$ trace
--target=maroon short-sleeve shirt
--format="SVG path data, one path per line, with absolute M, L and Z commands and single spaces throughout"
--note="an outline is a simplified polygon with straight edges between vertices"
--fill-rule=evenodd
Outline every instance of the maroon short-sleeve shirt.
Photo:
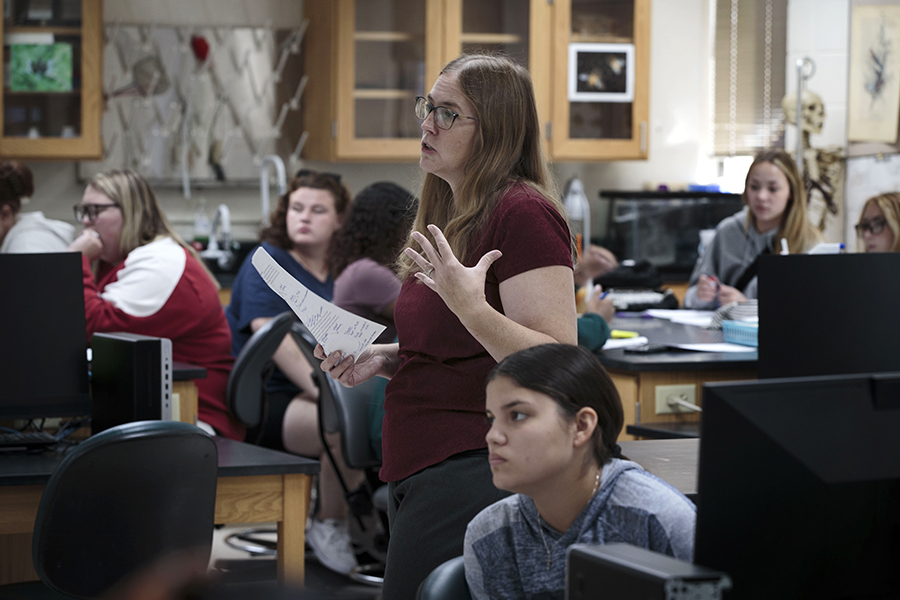
M 486 447 L 485 436 L 489 428 L 485 415 L 485 379 L 496 362 L 484 348 L 465 328 L 437 294 L 412 276 L 403 283 L 395 308 L 395 315 L 400 347 L 400 367 L 387 386 L 383 427 L 383 462 L 380 474 L 383 481 L 398 481 L 458 453 Z M 464 263 L 471 267 L 489 250 L 498 249 L 504 254 L 488 269 L 485 290 L 487 302 L 502 314 L 503 310 L 499 289 L 500 283 L 523 272 L 549 266 L 572 266 L 570 232 L 565 218 L 545 199 L 528 185 L 514 184 L 498 202 L 481 235 L 481 241 L 473 246 Z

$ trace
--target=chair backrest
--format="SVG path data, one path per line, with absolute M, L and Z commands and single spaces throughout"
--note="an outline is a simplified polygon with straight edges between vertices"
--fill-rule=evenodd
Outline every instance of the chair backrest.
M 228 379 L 226 397 L 229 408 L 237 420 L 249 429 L 257 427 L 264 420 L 266 412 L 266 381 L 271 374 L 273 368 L 272 357 L 275 352 L 297 318 L 292 311 L 286 311 L 270 320 L 253 334 L 244 346 L 235 361 Z
M 76 446 L 59 464 L 51 476 L 40 501 L 32 539 L 34 567 L 43 583 L 59 592 L 79 598 L 96 598 L 132 572 L 176 551 L 194 549 L 210 553 L 213 532 L 218 462 L 216 444 L 210 436 L 197 427 L 186 423 L 166 421 L 141 421 L 113 427 Z
M 342 458 L 349 468 L 362 469 L 380 466 L 381 461 L 371 447 L 368 420 L 369 404 L 377 382 L 375 378 L 351 388 L 343 386 L 318 368 L 321 361 L 315 358 L 313 353 L 316 343 L 310 332 L 298 320 L 292 327 L 292 334 L 307 358 L 314 367 L 314 377 L 319 385 L 319 410 L 320 422 L 324 431 L 328 433 L 341 433 Z
M 460 556 L 443 563 L 434 569 L 418 588 L 417 600 L 472 600 L 465 576 L 464 558 Z

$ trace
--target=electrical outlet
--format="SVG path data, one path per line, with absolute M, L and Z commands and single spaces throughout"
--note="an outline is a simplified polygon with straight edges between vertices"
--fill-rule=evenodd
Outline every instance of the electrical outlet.
M 678 405 L 672 406 L 668 404 L 669 397 L 675 397 L 691 404 L 696 405 L 696 385 L 690 384 L 688 385 L 680 385 L 656 386 L 655 390 L 656 398 L 656 414 L 677 414 L 690 413 L 695 412 Z

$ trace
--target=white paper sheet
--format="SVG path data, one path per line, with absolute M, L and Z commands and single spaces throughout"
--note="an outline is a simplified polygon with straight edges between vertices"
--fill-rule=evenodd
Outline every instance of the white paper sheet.
M 270 288 L 283 298 L 328 354 L 340 350 L 343 356 L 352 355 L 357 358 L 387 327 L 353 314 L 323 299 L 304 286 L 294 278 L 271 257 L 261 246 L 254 254 L 251 260 L 253 265 Z
M 613 339 L 611 338 L 606 341 L 602 348 L 604 350 L 614 349 L 642 345 L 649 343 L 648 337 L 640 336 L 639 337 L 619 339 Z
M 711 324 L 714 313 L 713 311 L 675 309 L 649 309 L 643 313 L 655 318 L 664 319 L 676 323 L 696 326 L 701 327 L 707 327 Z
M 744 353 L 757 351 L 755 347 L 746 346 L 742 345 L 725 342 L 707 343 L 683 344 L 670 344 L 673 348 L 677 348 L 687 350 L 706 352 L 728 352 L 733 353 L 742 352 Z

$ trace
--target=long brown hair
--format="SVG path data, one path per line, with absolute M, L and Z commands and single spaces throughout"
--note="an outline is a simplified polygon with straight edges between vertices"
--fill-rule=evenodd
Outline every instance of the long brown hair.
M 780 250 L 780 239 L 785 238 L 791 253 L 803 253 L 822 240 L 822 236 L 809 219 L 807 209 L 807 196 L 802 177 L 793 159 L 782 149 L 763 150 L 757 154 L 747 173 L 742 201 L 749 206 L 747 189 L 750 176 L 755 166 L 764 163 L 770 163 L 776 166 L 785 176 L 789 184 L 790 195 L 779 225 L 778 231 L 772 241 L 772 250 Z M 753 212 L 748 210 L 747 226 L 756 228 L 756 219 Z
M 508 58 L 489 54 L 467 54 L 456 58 L 445 66 L 440 74 L 455 73 L 462 93 L 475 109 L 477 120 L 477 130 L 470 156 L 464 168 L 465 178 L 455 195 L 446 181 L 430 173 L 425 176 L 413 230 L 421 232 L 435 243 L 426 226 L 433 223 L 441 229 L 456 257 L 465 264 L 472 243 L 490 217 L 498 199 L 514 183 L 521 182 L 535 189 L 565 218 L 565 213 L 551 177 L 541 144 L 540 129 L 531 77 L 527 70 Z M 401 253 L 399 260 L 399 276 L 403 280 L 419 269 L 412 259 Z M 411 237 L 406 244 L 416 247 Z

